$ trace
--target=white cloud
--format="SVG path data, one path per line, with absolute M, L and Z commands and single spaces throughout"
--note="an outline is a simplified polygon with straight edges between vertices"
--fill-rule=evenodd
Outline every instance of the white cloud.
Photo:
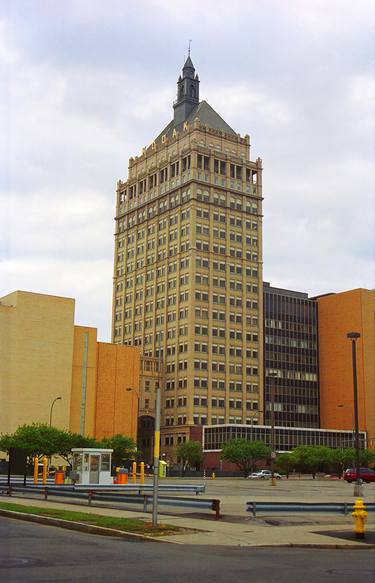
M 77 321 L 99 327 L 99 338 L 110 339 L 115 188 L 117 179 L 126 179 L 128 157 L 136 155 L 170 122 L 177 78 L 186 55 L 188 39 L 193 38 L 192 55 L 201 80 L 201 99 L 206 99 L 237 132 L 251 134 L 252 158 L 262 157 L 264 164 L 264 276 L 274 284 L 315 293 L 373 285 L 374 183 L 374 84 L 372 57 L 374 14 L 371 1 L 361 0 L 355 4 L 339 0 L 310 2 L 248 1 L 180 1 L 145 0 L 136 4 L 117 1 L 73 0 L 63 3 L 34 1 L 31 7 L 16 0 L 0 24 L 0 82 L 5 89 L 0 98 L 1 149 L 0 178 L 0 295 L 20 288 L 76 298 Z
M 3 63 L 3 65 L 11 65 L 15 64 L 18 59 L 18 52 L 11 46 L 8 38 L 10 33 L 8 23 L 4 20 L 0 20 L 0 63 Z

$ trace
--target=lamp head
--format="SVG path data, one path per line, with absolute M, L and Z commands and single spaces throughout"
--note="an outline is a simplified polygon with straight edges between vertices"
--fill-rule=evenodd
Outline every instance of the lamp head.
M 352 339 L 358 339 L 360 337 L 360 333 L 356 332 L 351 332 L 347 333 L 347 338 Z

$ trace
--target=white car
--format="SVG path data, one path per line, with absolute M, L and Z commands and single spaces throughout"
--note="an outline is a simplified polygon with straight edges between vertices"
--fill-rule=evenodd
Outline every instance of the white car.
M 262 470 L 255 472 L 251 473 L 248 477 L 250 479 L 270 479 L 272 476 L 272 472 L 269 470 Z M 281 479 L 282 477 L 278 472 L 274 472 L 274 477 L 277 479 Z

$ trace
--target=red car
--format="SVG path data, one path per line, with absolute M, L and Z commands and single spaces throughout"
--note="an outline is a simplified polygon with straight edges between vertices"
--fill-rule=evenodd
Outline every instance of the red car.
M 371 469 L 367 468 L 360 468 L 360 476 L 359 474 L 360 479 L 366 483 L 375 482 L 375 471 Z M 357 477 L 357 473 L 356 468 L 348 468 L 344 473 L 343 478 L 349 483 L 356 481 Z

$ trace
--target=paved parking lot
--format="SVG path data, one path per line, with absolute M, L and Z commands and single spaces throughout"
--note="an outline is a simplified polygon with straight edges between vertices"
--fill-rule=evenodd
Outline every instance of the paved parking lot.
M 245 506 L 247 501 L 287 501 L 310 502 L 346 502 L 350 503 L 355 501 L 354 493 L 354 485 L 341 480 L 322 478 L 314 480 L 307 475 L 300 478 L 296 477 L 288 479 L 284 478 L 276 481 L 277 486 L 272 486 L 270 480 L 253 480 L 242 478 L 222 478 L 210 479 L 172 478 L 168 478 L 169 482 L 182 483 L 206 483 L 206 489 L 205 496 L 209 498 L 219 498 L 221 502 L 222 513 L 236 515 L 246 515 Z M 363 485 L 363 500 L 370 502 L 375 502 L 375 483 Z
M 250 501 L 329 502 L 341 502 L 354 503 L 355 499 L 353 495 L 354 485 L 349 484 L 342 480 L 320 479 L 313 480 L 310 476 L 277 479 L 276 486 L 272 486 L 270 480 L 253 480 L 242 478 L 218 478 L 214 479 L 192 478 L 173 478 L 161 479 L 159 483 L 186 484 L 206 484 L 206 493 L 198 496 L 209 498 L 218 498 L 221 502 L 221 513 L 230 519 L 230 517 L 240 520 L 249 519 L 249 514 L 246 510 L 246 503 Z M 160 514 L 186 515 L 203 514 L 193 508 L 184 508 L 173 506 L 163 506 L 161 499 L 159 505 Z M 363 485 L 363 498 L 365 502 L 375 502 L 375 483 Z M 141 505 L 116 505 L 116 502 L 93 503 L 92 508 L 99 506 L 117 508 L 124 508 L 137 511 L 141 510 Z M 50 498 L 58 503 L 63 502 L 81 504 L 83 502 L 60 498 Z M 195 497 L 192 493 L 179 493 L 172 492 L 164 495 L 188 497 Z M 369 513 L 367 525 L 373 525 L 375 521 L 375 513 Z M 41 493 L 28 495 L 39 501 L 43 498 Z M 204 511 L 208 518 L 212 516 L 211 511 Z M 339 515 L 335 515 L 335 521 L 344 517 Z M 147 483 L 152 482 L 148 478 Z

